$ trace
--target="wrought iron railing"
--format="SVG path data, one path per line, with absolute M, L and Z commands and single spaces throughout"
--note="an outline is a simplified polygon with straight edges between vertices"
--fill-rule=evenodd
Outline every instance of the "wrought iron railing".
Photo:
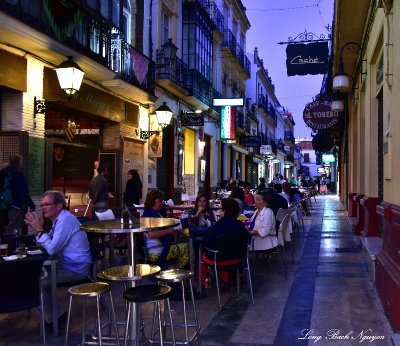
M 203 77 L 201 73 L 193 69 L 188 69 L 184 71 L 184 88 L 189 91 L 190 95 L 195 97 L 202 102 L 208 106 L 212 105 L 210 89 L 211 88 L 211 84 L 207 79 Z
M 156 79 L 168 79 L 172 81 L 176 84 L 183 88 L 184 86 L 184 78 L 185 74 L 184 73 L 188 68 L 187 64 L 183 62 L 180 58 L 176 57 L 171 59 L 164 59 L 164 51 L 161 49 L 157 50 L 156 65 Z
M 215 89 L 211 87 L 210 89 L 210 93 L 211 105 L 212 105 L 213 99 L 223 98 L 223 97 L 222 93 L 219 92 Z M 213 111 L 214 109 L 217 113 L 221 114 L 221 107 L 219 106 L 212 106 Z
M 224 18 L 221 12 L 218 8 L 214 1 L 209 1 L 208 12 L 216 30 L 222 35 L 223 35 L 224 27 Z
M 155 83 L 155 71 L 154 62 L 125 41 L 125 36 L 118 28 L 101 16 L 96 16 L 71 0 L 63 0 L 62 5 L 68 13 L 62 13 L 64 22 L 68 19 L 64 16 L 69 15 L 70 23 L 61 25 L 59 14 L 52 10 L 50 6 L 45 6 L 42 0 L 2 0 L 0 4 L 0 10 L 29 26 L 47 35 L 57 41 L 85 55 L 91 59 L 117 73 L 117 77 L 126 81 L 154 95 Z
M 235 37 L 232 32 L 228 29 L 225 29 L 223 33 L 224 37 L 223 41 L 221 42 L 221 46 L 223 47 L 227 47 L 234 56 L 236 57 L 236 51 L 237 41 Z

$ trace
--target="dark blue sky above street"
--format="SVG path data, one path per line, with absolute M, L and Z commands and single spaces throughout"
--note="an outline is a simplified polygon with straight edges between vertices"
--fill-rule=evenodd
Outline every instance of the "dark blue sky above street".
M 251 24 L 251 28 L 247 33 L 246 51 L 252 53 L 257 46 L 260 59 L 264 59 L 264 66 L 268 71 L 274 85 L 276 94 L 282 106 L 293 113 L 296 124 L 294 136 L 310 136 L 312 130 L 305 126 L 302 116 L 305 105 L 313 100 L 313 96 L 319 93 L 323 75 L 294 76 L 288 77 L 286 70 L 286 45 L 279 45 L 278 42 L 287 41 L 289 37 L 294 38 L 300 33 L 311 32 L 318 36 L 322 34 L 327 37 L 329 33 L 325 26 L 332 25 L 333 11 L 333 0 L 283 0 L 279 1 L 265 0 L 242 0 L 243 5 L 247 8 L 246 14 Z

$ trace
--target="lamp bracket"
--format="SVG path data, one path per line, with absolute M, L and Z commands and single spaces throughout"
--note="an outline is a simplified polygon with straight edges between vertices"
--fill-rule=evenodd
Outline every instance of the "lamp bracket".
M 288 44 L 305 43 L 310 42 L 324 42 L 331 41 L 332 37 L 330 33 L 329 33 L 327 39 L 324 34 L 319 35 L 319 36 L 315 34 L 312 32 L 310 32 L 305 29 L 305 31 L 296 35 L 298 36 L 292 37 L 288 37 L 288 41 L 284 42 L 279 42 L 277 43 L 281 45 Z
M 140 138 L 142 139 L 146 139 L 150 138 L 153 134 L 159 135 L 160 131 L 145 131 L 141 130 L 140 133 Z

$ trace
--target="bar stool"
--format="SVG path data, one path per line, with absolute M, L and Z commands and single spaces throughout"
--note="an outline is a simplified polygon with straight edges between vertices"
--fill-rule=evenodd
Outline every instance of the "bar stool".
M 142 280 L 144 278 L 158 273 L 161 269 L 159 266 L 146 264 L 136 264 L 136 270 L 134 274 L 131 266 L 127 265 L 122 265 L 114 267 L 109 268 L 102 271 L 97 274 L 97 279 L 104 282 L 110 283 L 115 282 L 119 282 L 123 283 L 124 287 L 124 291 L 128 289 L 128 286 L 131 287 L 135 285 L 136 281 Z M 144 323 L 140 327 L 140 329 L 144 334 Z M 125 326 L 125 322 L 118 322 L 117 320 L 117 324 Z M 103 328 L 109 326 L 109 323 L 101 327 Z M 128 308 L 128 302 L 126 305 L 126 311 Z
M 138 286 L 127 289 L 122 296 L 128 301 L 128 308 L 126 324 L 124 344 L 125 346 L 127 344 L 129 325 L 130 327 L 130 313 L 132 308 L 132 304 L 140 304 L 150 302 L 154 302 L 154 309 L 157 309 L 158 323 L 158 329 L 154 330 L 154 325 L 155 319 L 153 314 L 153 324 L 151 337 L 146 340 L 151 343 L 159 342 L 160 345 L 164 345 L 164 334 L 165 330 L 163 327 L 161 306 L 159 302 L 165 301 L 167 305 L 173 346 L 175 343 L 175 337 L 172 320 L 169 298 L 172 291 L 170 286 L 158 284 L 148 284 L 146 285 Z M 154 339 L 154 338 L 158 330 L 159 334 L 159 340 Z
M 198 322 L 196 309 L 193 290 L 191 278 L 195 275 L 190 270 L 176 269 L 172 269 L 163 271 L 156 275 L 157 280 L 163 283 L 181 283 L 182 296 L 183 310 L 184 323 L 182 324 L 175 323 L 174 326 L 185 327 L 185 340 L 176 340 L 176 344 L 188 344 L 193 341 L 196 336 L 197 340 L 199 346 L 201 344 L 200 337 L 200 326 Z M 193 322 L 191 323 L 188 322 L 186 305 L 185 288 L 185 282 L 189 282 L 190 293 L 192 302 L 193 316 Z M 189 335 L 188 328 L 190 327 L 196 329 L 189 339 Z
M 72 305 L 72 301 L 73 297 L 83 297 L 84 301 L 82 313 L 82 338 L 81 342 L 84 346 L 86 337 L 85 336 L 86 308 L 86 297 L 96 297 L 97 313 L 98 342 L 100 346 L 102 345 L 101 325 L 100 316 L 100 308 L 99 304 L 100 298 L 103 294 L 108 293 L 110 301 L 112 317 L 115 330 L 117 345 L 119 345 L 118 331 L 117 326 L 115 313 L 112 295 L 110 290 L 110 286 L 106 283 L 96 282 L 74 286 L 68 289 L 68 292 L 70 296 L 65 339 L 65 346 L 69 345 L 68 344 L 68 337 L 69 331 L 70 317 Z

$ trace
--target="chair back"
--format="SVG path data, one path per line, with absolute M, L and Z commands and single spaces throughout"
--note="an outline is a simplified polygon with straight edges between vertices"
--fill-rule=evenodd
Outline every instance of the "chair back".
M 218 251 L 216 259 L 218 261 L 224 261 L 236 259 L 244 260 L 247 256 L 247 252 L 249 241 L 249 235 L 245 233 L 241 233 L 237 234 L 230 234 L 222 236 L 216 238 L 216 246 Z
M 107 209 L 107 210 L 103 212 L 99 212 L 95 211 L 96 216 L 100 221 L 107 220 L 115 219 L 115 216 L 112 210 L 111 209 Z
M 29 309 L 40 306 L 40 278 L 44 261 L 44 256 L 38 256 L 23 260 L 19 260 L 0 263 L 0 278 L 1 282 L 0 287 L 0 313 L 6 313 Z

